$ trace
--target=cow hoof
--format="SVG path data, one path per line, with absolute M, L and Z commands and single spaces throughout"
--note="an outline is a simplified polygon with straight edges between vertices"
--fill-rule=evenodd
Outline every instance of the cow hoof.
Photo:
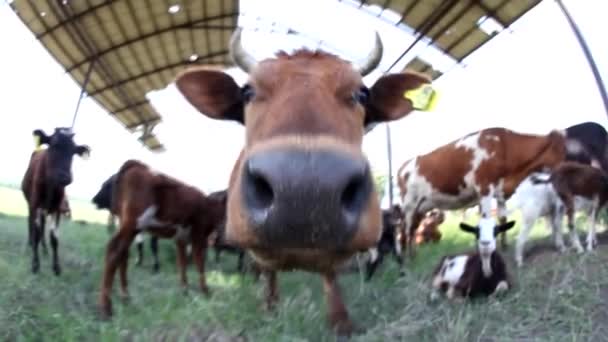
M 201 286 L 201 291 L 206 297 L 210 297 L 212 293 L 210 289 L 206 286 L 202 287 Z
M 365 332 L 365 330 L 361 328 L 356 326 L 348 319 L 340 321 L 333 323 L 333 329 L 337 336 L 337 340 L 342 341 L 348 341 L 353 334 L 360 334 Z
M 125 292 L 120 294 L 120 298 L 123 303 L 128 304 L 130 302 L 131 298 L 128 292 Z
M 61 269 L 60 265 L 56 264 L 57 265 L 53 265 L 53 270 L 55 275 L 57 276 L 61 275 Z
M 160 265 L 159 264 L 155 264 L 154 266 L 153 264 L 153 273 L 155 274 L 159 273 L 160 267 Z
M 31 269 L 32 273 L 36 274 L 37 273 L 39 272 L 40 265 L 38 264 L 40 263 L 33 263 Z
M 110 303 L 106 304 L 102 304 L 100 307 L 100 309 L 99 316 L 102 321 L 110 321 L 112 317 L 112 304 Z

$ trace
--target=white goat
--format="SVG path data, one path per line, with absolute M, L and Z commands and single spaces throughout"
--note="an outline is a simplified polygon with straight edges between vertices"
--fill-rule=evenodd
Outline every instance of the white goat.
M 532 180 L 533 178 L 547 180 L 551 175 L 547 173 L 534 173 L 529 176 L 519 185 L 514 194 L 508 202 L 510 209 L 510 213 L 520 208 L 522 216 L 522 225 L 517 240 L 515 252 L 515 258 L 517 266 L 523 266 L 523 250 L 531 230 L 538 218 L 545 217 L 552 230 L 552 234 L 556 248 L 563 253 L 566 249 L 563 239 L 562 232 L 562 223 L 565 211 L 565 208 L 561 200 L 555 191 L 551 183 L 547 183 L 535 184 Z M 591 209 L 591 202 L 583 197 L 575 196 L 575 210 L 589 213 Z M 573 248 L 580 254 L 584 251 L 575 230 L 570 230 L 570 237 Z

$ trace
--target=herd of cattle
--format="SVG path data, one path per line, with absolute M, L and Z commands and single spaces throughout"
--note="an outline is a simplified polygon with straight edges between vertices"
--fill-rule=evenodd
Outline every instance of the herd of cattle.
M 119 224 L 108 241 L 98 303 L 103 317 L 112 316 L 111 291 L 117 269 L 119 273 L 121 297 L 128 298 L 127 277 L 129 246 L 137 240 L 140 264 L 143 255 L 142 234 L 150 234 L 155 266 L 158 270 L 157 237 L 175 240 L 180 284 L 186 289 L 187 247 L 199 274 L 199 289 L 209 295 L 205 274 L 205 255 L 208 244 L 233 249 L 240 253 L 239 269 L 246 249 L 257 271 L 267 276 L 265 303 L 270 309 L 278 301 L 277 272 L 298 269 L 321 274 L 330 325 L 339 336 L 350 336 L 355 329 L 341 296 L 337 278 L 341 265 L 359 252 L 370 253 L 365 276 L 369 280 L 385 254 L 392 252 L 402 266 L 402 250 L 414 258 L 416 244 L 440 241 L 438 226 L 445 220 L 444 211 L 479 206 L 480 218 L 477 224 L 460 223 L 462 231 L 475 235 L 478 247 L 472 253 L 444 257 L 433 273 L 432 298 L 443 292 L 450 298 L 457 296 L 494 295 L 510 288 L 506 263 L 496 249 L 496 237 L 502 234 L 501 245 L 506 246 L 506 232 L 516 223 L 508 220 L 507 200 L 512 198 L 524 216 L 524 226 L 517 241 L 516 260 L 521 266 L 523 245 L 537 217 L 550 216 L 557 248 L 565 250 L 561 232 L 561 219 L 566 212 L 573 245 L 579 252 L 583 250 L 574 229 L 572 217 L 575 209 L 589 208 L 591 220 L 586 247 L 592 251 L 595 241 L 595 218 L 608 199 L 607 133 L 601 125 L 589 122 L 541 135 L 523 134 L 502 128 L 486 128 L 407 161 L 397 173 L 402 205 L 382 211 L 362 145 L 363 134 L 379 123 L 400 119 L 415 110 L 407 93 L 431 82 L 426 76 L 411 72 L 383 75 L 368 89 L 361 79 L 379 65 L 383 48 L 378 35 L 373 50 L 360 65 L 324 52 L 303 49 L 258 62 L 241 46 L 241 29 L 236 30 L 229 47 L 234 62 L 249 75 L 249 81 L 242 88 L 227 73 L 207 68 L 191 68 L 177 77 L 176 87 L 198 111 L 213 119 L 237 121 L 245 126 L 246 142 L 232 170 L 227 190 L 209 194 L 131 159 L 104 183 L 93 201 L 98 208 L 110 211 L 112 225 L 117 217 Z M 40 144 L 48 147 L 33 152 L 22 186 L 29 208 L 29 240 L 32 250 L 32 272 L 39 272 L 38 245 L 45 242 L 45 224 L 49 225 L 54 273 L 60 275 L 58 228 L 61 215 L 66 212 L 65 187 L 72 182 L 71 163 L 74 154 L 89 154 L 89 147 L 75 144 L 72 130 L 58 127 L 51 136 L 36 129 Z

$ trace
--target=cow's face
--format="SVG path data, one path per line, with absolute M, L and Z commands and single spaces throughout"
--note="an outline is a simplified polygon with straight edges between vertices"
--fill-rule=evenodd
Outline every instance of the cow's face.
M 70 128 L 56 128 L 52 135 L 46 135 L 44 131 L 37 129 L 32 134 L 37 137 L 40 145 L 48 145 L 48 156 L 47 175 L 52 181 L 61 186 L 66 186 L 72 183 L 72 176 L 71 167 L 74 154 L 83 155 L 89 153 L 89 148 L 84 145 L 76 145 L 73 140 L 74 134 Z
M 460 227 L 463 231 L 475 234 L 478 245 L 478 249 L 481 255 L 488 258 L 496 249 L 496 237 L 501 233 L 505 232 L 513 227 L 516 221 L 511 221 L 501 224 L 497 224 L 494 218 L 482 217 L 477 226 L 471 226 L 465 223 L 460 223 Z
M 228 74 L 212 70 L 194 69 L 181 75 L 176 82 L 184 97 L 202 113 L 212 118 L 234 120 L 244 124 L 246 129 L 246 144 L 231 174 L 228 202 L 227 238 L 244 247 L 318 251 L 351 251 L 364 249 L 376 243 L 381 233 L 381 214 L 368 163 L 361 150 L 361 146 L 365 128 L 377 123 L 398 119 L 412 112 L 412 103 L 404 97 L 404 92 L 430 82 L 419 74 L 395 74 L 382 77 L 369 89 L 362 83 L 362 76 L 377 65 L 381 56 L 381 43 L 378 38 L 377 45 L 366 63 L 358 69 L 348 62 L 326 53 L 301 50 L 291 55 L 280 53 L 274 58 L 257 63 L 243 51 L 240 42 L 240 30 L 237 31 L 232 41 L 231 51 L 235 60 L 251 76 L 246 85 L 240 88 Z

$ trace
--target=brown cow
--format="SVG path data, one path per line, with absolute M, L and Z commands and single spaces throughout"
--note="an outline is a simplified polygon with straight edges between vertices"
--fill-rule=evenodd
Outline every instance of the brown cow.
M 418 245 L 431 242 L 436 243 L 440 241 L 442 236 L 441 232 L 439 230 L 439 226 L 444 222 L 445 218 L 444 212 L 436 208 L 426 213 L 420 224 L 416 230 L 415 242 Z
M 512 195 L 516 188 L 530 173 L 548 168 L 552 168 L 565 159 L 565 140 L 563 132 L 553 131 L 546 135 L 520 134 L 504 128 L 488 128 L 471 134 L 406 162 L 398 171 L 398 182 L 401 192 L 405 221 L 405 237 L 409 256 L 414 256 L 412 238 L 414 233 L 412 228 L 417 227 L 422 214 L 431 209 L 456 210 L 479 204 L 482 217 L 491 217 L 491 200 L 496 199 L 498 207 L 497 215 L 502 225 L 506 220 L 506 200 Z M 506 236 L 502 233 L 502 245 L 506 248 Z
M 48 214 L 50 228 L 50 241 L 52 249 L 53 265 L 53 270 L 56 275 L 60 275 L 61 271 L 57 249 L 58 245 L 58 230 L 62 212 L 61 208 L 65 195 L 65 189 L 72 181 L 72 174 L 71 167 L 74 153 L 82 156 L 91 152 L 87 145 L 76 145 L 73 140 L 74 134 L 70 128 L 56 128 L 53 134 L 48 136 L 41 130 L 33 130 L 33 135 L 38 138 L 40 145 L 48 145 L 48 148 L 34 151 L 31 156 L 30 161 L 22 182 L 22 190 L 28 205 L 29 214 L 28 219 L 29 232 L 28 239 L 32 248 L 32 272 L 36 274 L 39 270 L 39 263 L 38 244 L 44 240 L 44 228 Z
M 127 280 L 128 250 L 136 235 L 144 231 L 163 238 L 174 238 L 177 248 L 177 262 L 182 288 L 187 289 L 186 267 L 187 265 L 186 246 L 189 241 L 192 245 L 193 258 L 199 272 L 199 284 L 203 293 L 209 294 L 204 272 L 206 245 L 208 236 L 225 217 L 226 191 L 220 192 L 207 196 L 197 189 L 160 173 L 153 172 L 147 165 L 135 160 L 128 160 L 122 166 L 117 175 L 112 202 L 112 212 L 116 213 L 120 220 L 120 227 L 107 244 L 104 270 L 99 301 L 100 308 L 104 317 L 108 317 L 113 313 L 110 295 L 115 273 L 119 267 L 121 283 L 121 297 L 128 298 Z
M 575 249 L 580 253 L 584 252 L 574 226 L 575 196 L 590 202 L 590 212 L 591 224 L 588 229 L 586 244 L 587 251 L 592 251 L 597 242 L 596 233 L 596 223 L 599 212 L 608 205 L 608 175 L 601 170 L 591 166 L 569 161 L 561 164 L 553 171 L 548 179 L 542 180 L 536 177 L 531 179 L 533 184 L 551 183 L 557 194 L 563 203 L 567 217 L 572 243 Z M 556 233 L 561 234 L 561 231 Z
M 188 70 L 177 78 L 177 87 L 189 102 L 202 113 L 211 118 L 238 121 L 246 126 L 246 143 L 232 171 L 229 186 L 226 237 L 228 241 L 249 250 L 257 262 L 269 272 L 267 302 L 269 308 L 278 299 L 275 271 L 298 269 L 322 273 L 331 326 L 340 336 L 351 335 L 353 326 L 341 297 L 336 277 L 336 268 L 355 253 L 375 245 L 381 234 L 381 213 L 368 162 L 362 152 L 363 133 L 375 124 L 402 118 L 413 110 L 413 103 L 403 94 L 430 82 L 428 78 L 414 73 L 393 74 L 380 77 L 370 89 L 365 86 L 361 77 L 371 72 L 379 63 L 382 55 L 382 44 L 377 34 L 375 47 L 365 61 L 357 66 L 323 51 L 298 50 L 290 54 L 280 51 L 275 57 L 258 62 L 242 48 L 240 27 L 232 37 L 230 49 L 233 59 L 240 68 L 249 73 L 249 81 L 242 88 L 227 74 L 216 70 L 201 68 Z

